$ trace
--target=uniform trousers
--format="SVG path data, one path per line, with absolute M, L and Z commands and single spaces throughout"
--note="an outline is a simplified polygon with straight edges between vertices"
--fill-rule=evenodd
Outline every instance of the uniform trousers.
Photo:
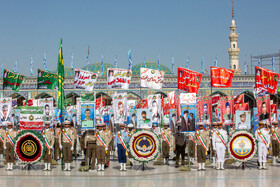
M 266 162 L 267 160 L 267 148 L 265 144 L 261 142 L 259 142 L 258 145 L 258 161 L 261 162 Z
M 106 155 L 105 147 L 101 145 L 97 145 L 96 150 L 96 154 L 98 162 L 98 164 L 105 164 L 105 153 Z
M 277 140 L 272 140 L 272 150 L 273 156 L 279 156 L 279 144 Z
M 216 142 L 216 148 L 217 158 L 217 162 L 224 162 L 225 160 L 225 152 L 226 148 L 224 144 L 222 143 Z
M 125 148 L 121 145 L 123 144 L 117 144 L 118 158 L 119 163 L 126 163 L 127 161 L 126 152 Z
M 168 143 L 166 141 L 162 141 L 162 150 L 163 158 L 169 158 L 170 147 Z
M 71 150 L 72 144 L 68 142 L 63 142 L 63 147 L 62 152 L 63 150 L 63 155 L 64 163 L 71 163 L 72 161 L 72 152 Z
M 92 171 L 95 167 L 96 157 L 96 143 L 88 143 L 87 149 L 86 150 L 85 165 L 88 166 L 89 166 L 89 157 L 91 160 L 91 165 L 90 169 L 92 169 Z
M 195 156 L 195 143 L 191 140 L 189 140 L 189 150 L 190 158 L 194 158 Z
M 202 145 L 197 145 L 197 151 L 198 163 L 205 163 L 206 159 L 206 151 Z

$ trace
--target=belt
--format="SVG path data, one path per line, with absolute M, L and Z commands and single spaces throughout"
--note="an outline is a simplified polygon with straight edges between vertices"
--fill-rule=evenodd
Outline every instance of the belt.
M 96 144 L 96 142 L 88 142 L 88 144 Z

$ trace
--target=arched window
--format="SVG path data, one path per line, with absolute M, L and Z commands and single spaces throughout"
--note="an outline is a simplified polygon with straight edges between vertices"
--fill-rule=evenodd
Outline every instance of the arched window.
M 234 67 L 234 70 L 236 70 L 236 65 L 232 66 Z

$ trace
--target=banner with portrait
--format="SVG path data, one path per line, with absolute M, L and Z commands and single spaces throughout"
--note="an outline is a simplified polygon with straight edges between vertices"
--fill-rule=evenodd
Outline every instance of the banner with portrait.
M 197 105 L 199 117 L 199 122 L 203 122 L 205 124 L 210 125 L 212 121 L 212 100 L 211 96 L 208 96 L 204 97 L 199 97 L 197 100 Z
M 170 109 L 169 112 L 170 126 L 170 131 L 171 129 L 172 133 L 176 133 L 177 131 L 177 125 L 176 127 L 177 121 L 177 113 L 176 109 Z
M 180 89 L 187 92 L 192 93 L 197 93 L 199 89 L 202 78 L 202 74 L 188 69 L 186 68 L 179 67 L 178 70 L 178 89 Z
M 234 70 L 226 69 L 227 68 L 213 67 L 212 65 L 210 72 L 211 70 L 211 86 L 214 87 L 231 87 L 231 85 L 234 73 Z
M 235 122 L 236 126 L 235 127 L 236 130 L 247 130 L 251 129 L 251 111 L 236 111 L 235 116 Z
M 38 102 L 38 106 L 42 106 L 43 108 L 43 121 L 50 121 L 52 124 L 53 120 L 53 98 L 45 98 L 43 99 L 39 99 Z
M 42 130 L 44 127 L 43 120 L 43 116 L 44 110 L 43 112 L 43 107 L 35 107 L 24 106 L 20 107 L 20 129 L 23 130 Z
M 61 110 L 58 108 L 54 108 L 54 122 L 55 124 L 60 123 L 62 122 L 63 124 L 65 120 L 69 118 L 69 116 L 67 110 L 63 110 L 61 114 Z
M 224 125 L 228 125 L 233 123 L 234 119 L 234 96 L 224 96 L 226 97 L 221 97 L 220 100 L 220 104 L 219 102 L 221 113 L 221 118 L 223 124 L 224 122 Z
M 151 95 L 148 95 L 148 108 L 151 109 L 152 109 L 152 123 L 159 124 L 161 119 L 161 106 L 162 102 L 161 95 L 159 94 L 155 94 Z
M 107 68 L 107 83 L 108 89 L 129 89 L 129 86 L 132 74 L 131 70 L 118 69 L 112 68 Z
M 83 89 L 88 91 L 92 91 L 96 82 L 98 75 L 99 74 L 95 73 L 79 69 L 75 69 L 74 85 L 74 89 Z
M 12 111 L 11 115 L 10 120 L 13 124 L 13 126 L 17 129 L 19 129 L 20 119 L 20 109 L 12 109 Z
M 68 120 L 75 126 L 73 127 L 77 127 L 78 123 L 77 125 L 77 105 L 73 105 L 75 106 L 68 106 L 66 109 L 69 117 Z
M 259 126 L 259 120 L 258 109 L 259 108 L 255 107 L 253 109 L 253 118 L 252 125 L 254 129 L 253 128 L 254 132 L 255 134 L 255 132 Z
M 6 126 L 8 121 L 12 121 L 10 119 L 12 111 L 12 98 L 10 97 L 6 98 L 0 98 L 0 125 L 2 126 Z
M 152 114 L 152 109 L 137 109 L 137 129 L 148 129 L 152 128 L 152 118 L 153 112 Z
M 117 123 L 124 123 L 126 121 L 127 115 L 127 94 L 126 92 L 124 93 L 114 93 L 113 98 L 114 117 L 114 122 Z
M 82 102 L 80 103 L 81 113 L 81 129 L 94 129 L 95 127 L 95 103 L 93 102 Z
M 256 66 L 255 67 L 255 87 L 257 90 L 257 92 L 267 92 L 273 94 L 275 94 L 276 91 L 279 78 L 279 74 L 270 70 Z
M 183 104 L 187 105 L 194 104 L 198 103 L 197 102 L 197 100 L 196 93 L 181 93 L 180 96 L 180 102 L 181 106 Z
M 137 101 L 138 100 L 127 100 L 128 108 L 128 110 L 132 109 L 136 109 Z
M 259 121 L 264 121 L 265 123 L 269 123 L 271 121 L 270 118 L 271 117 L 270 114 L 270 97 L 268 94 L 267 96 L 259 97 L 257 97 L 257 105 L 258 111 Z
M 196 116 L 195 117 L 196 111 L 196 105 L 181 105 L 181 132 L 194 132 L 196 128 L 195 126 L 195 122 Z
M 53 73 L 49 71 L 41 70 L 43 69 L 38 69 L 37 85 L 37 89 L 53 89 L 57 87 L 57 79 L 58 81 L 56 73 Z
M 154 89 L 161 89 L 163 84 L 164 76 L 164 72 L 162 72 L 158 70 L 150 69 L 146 68 L 142 68 L 140 69 L 141 73 L 140 77 L 141 81 L 141 87 L 144 87 Z
M 129 112 L 129 123 L 133 124 L 135 130 L 137 127 L 137 113 L 138 109 L 130 109 Z

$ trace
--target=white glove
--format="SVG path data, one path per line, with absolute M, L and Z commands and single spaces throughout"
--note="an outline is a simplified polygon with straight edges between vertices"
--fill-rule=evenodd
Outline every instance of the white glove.
M 75 150 L 74 149 L 74 147 L 71 147 L 71 151 Z
M 60 145 L 60 149 L 62 149 L 62 145 Z
M 106 151 L 109 149 L 106 147 L 105 150 Z

